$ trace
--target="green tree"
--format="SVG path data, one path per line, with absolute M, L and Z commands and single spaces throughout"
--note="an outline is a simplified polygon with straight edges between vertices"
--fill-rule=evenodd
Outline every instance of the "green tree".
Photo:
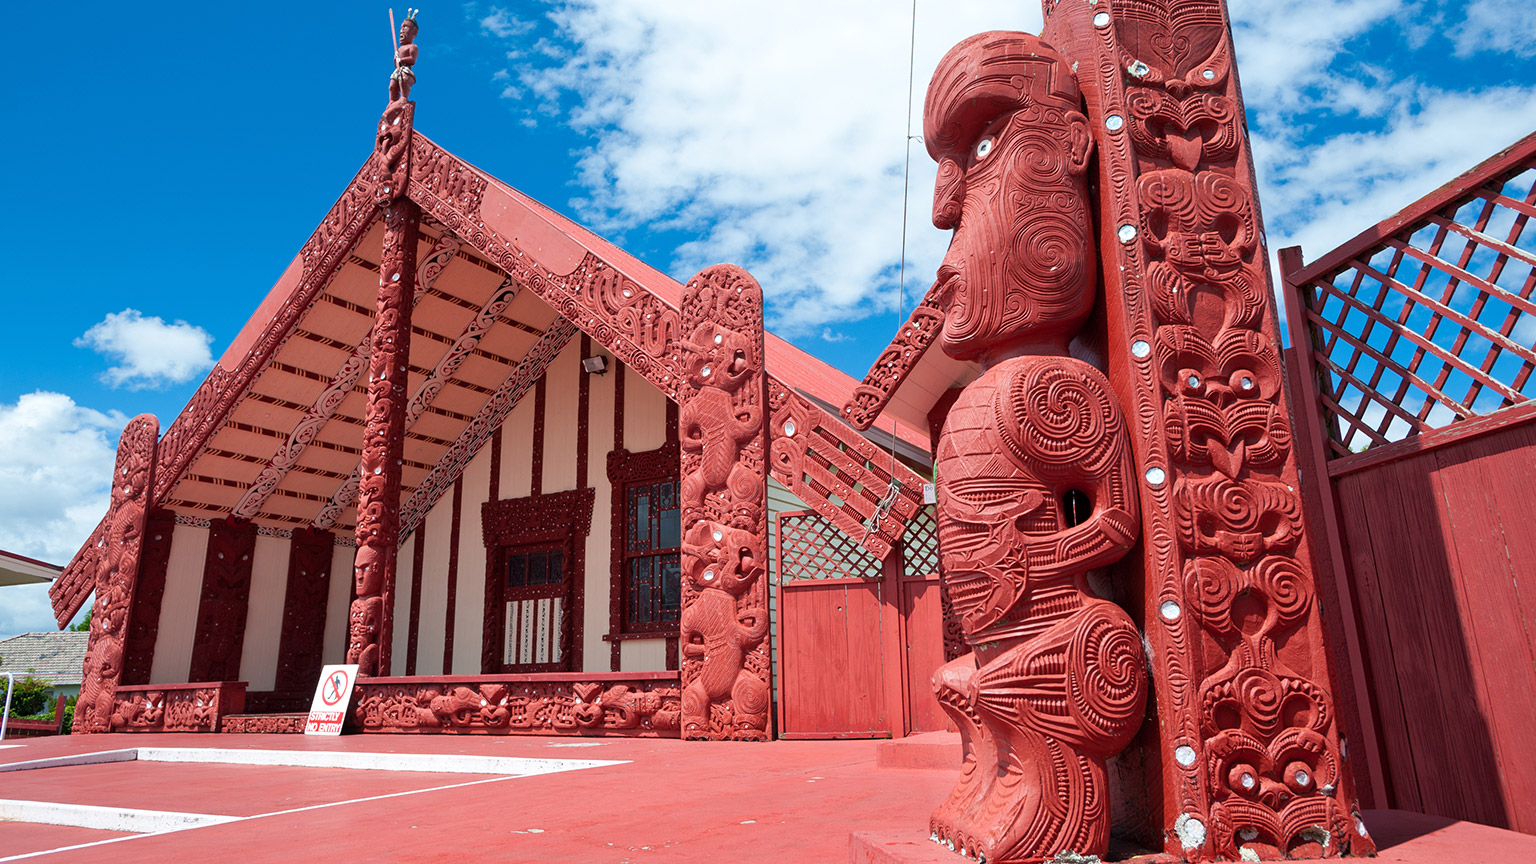
M 89 632 L 94 608 L 94 604 L 87 612 L 84 618 L 69 627 L 69 630 L 75 632 Z
M 16 717 L 28 717 L 42 713 L 48 708 L 53 687 L 46 681 L 29 674 L 16 680 L 12 694 L 10 715 Z M 29 673 L 35 670 L 28 669 Z

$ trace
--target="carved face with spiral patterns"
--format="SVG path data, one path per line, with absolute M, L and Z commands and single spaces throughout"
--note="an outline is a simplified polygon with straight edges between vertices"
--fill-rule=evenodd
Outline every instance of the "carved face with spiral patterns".
M 934 225 L 956 231 L 937 276 L 946 309 L 940 344 L 949 356 L 991 365 L 1007 357 L 1030 353 L 1066 354 L 1066 344 L 1092 310 L 1097 265 L 1085 178 L 1091 147 L 1086 118 L 1079 112 L 1080 94 L 1069 66 L 1054 50 L 1030 34 L 996 31 L 976 35 L 958 44 L 942 60 L 929 87 L 925 108 L 925 144 L 939 166 L 933 209 Z

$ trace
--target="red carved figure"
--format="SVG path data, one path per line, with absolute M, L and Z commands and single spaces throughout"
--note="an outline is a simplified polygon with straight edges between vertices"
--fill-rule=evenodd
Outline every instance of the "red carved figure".
M 1047 3 L 1045 36 L 1066 52 L 1080 73 L 1097 143 L 1108 356 L 1117 397 L 1132 410 L 1133 444 L 1141 467 L 1143 611 L 1158 697 L 1160 739 L 1148 778 L 1161 793 L 1148 833 L 1160 832 L 1165 850 L 1191 860 L 1295 858 L 1369 854 L 1375 851 L 1358 817 L 1334 699 L 1283 391 L 1262 230 L 1223 0 L 1115 0 L 1109 5 Z
M 680 477 L 683 526 L 682 565 L 685 576 L 681 617 L 682 731 L 689 738 L 761 740 L 767 737 L 767 717 L 770 705 L 766 645 L 768 623 L 765 578 L 767 515 L 766 383 L 763 366 L 762 290 L 742 269 L 723 264 L 700 272 L 686 287 L 682 305 L 683 331 L 692 335 L 681 343 L 679 400 Z
M 395 58 L 396 67 L 390 78 L 389 93 L 391 102 L 404 101 L 409 100 L 410 90 L 415 81 L 413 69 L 419 54 L 419 47 L 413 43 L 418 31 L 418 25 L 415 19 L 417 10 L 411 9 L 400 26 Z
M 102 546 L 95 561 L 94 586 L 96 598 L 73 728 L 77 733 L 110 732 L 115 697 L 123 672 L 130 620 L 144 544 L 144 532 L 155 476 L 158 423 L 152 415 L 141 415 L 130 422 L 120 437 Z
M 930 820 L 934 839 L 963 854 L 988 861 L 1041 861 L 1065 850 L 1102 855 L 1108 844 L 1109 813 L 1104 760 L 1124 747 L 1139 726 L 1146 691 L 1140 635 L 1124 611 L 1088 592 L 1087 572 L 1119 560 L 1135 542 L 1140 527 L 1129 441 L 1119 407 L 1102 372 L 1068 355 L 1068 343 L 1092 310 L 1097 268 L 1085 177 L 1092 145 L 1072 71 L 1050 46 L 1027 34 L 991 32 L 962 41 L 939 63 L 925 103 L 925 142 L 940 165 L 933 212 L 935 225 L 956 230 L 936 285 L 944 315 L 938 341 L 947 355 L 983 363 L 987 372 L 962 391 L 947 415 L 936 449 L 941 570 L 971 653 L 945 665 L 934 676 L 939 702 L 962 731 L 965 758 L 959 783 Z
M 752 597 L 743 609 L 737 604 L 763 577 L 760 543 L 751 533 L 705 520 L 695 523 L 684 538 L 683 549 L 688 561 L 686 574 L 690 585 L 699 593 L 680 615 L 683 657 L 699 661 L 699 673 L 683 689 L 683 708 L 686 717 L 709 717 L 710 705 L 731 701 L 735 722 L 744 732 L 765 728 L 769 701 L 767 683 L 742 671 L 746 654 L 763 641 L 768 630 L 767 608 L 751 605 Z

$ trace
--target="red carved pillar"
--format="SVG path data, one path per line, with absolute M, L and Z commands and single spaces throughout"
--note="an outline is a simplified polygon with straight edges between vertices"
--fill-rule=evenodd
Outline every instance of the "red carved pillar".
M 389 674 L 392 633 L 393 592 L 396 580 L 400 517 L 401 472 L 408 405 L 408 366 L 420 215 L 419 207 L 404 196 L 409 180 L 414 103 L 408 100 L 418 54 L 416 21 L 409 15 L 401 25 L 396 53 L 396 67 L 390 81 L 390 98 L 377 129 L 375 157 L 380 173 L 374 177 L 376 201 L 384 208 L 385 231 L 380 264 L 380 283 L 375 316 L 357 506 L 354 598 L 350 606 L 347 662 L 359 664 L 359 676 Z
M 770 699 L 767 649 L 766 538 L 767 429 L 762 292 L 755 280 L 738 266 L 720 265 L 703 270 L 685 286 L 681 310 L 683 330 L 678 393 L 681 455 L 683 605 L 681 619 L 683 738 L 766 740 Z
M 151 501 L 157 455 L 158 421 L 147 413 L 132 419 L 121 435 L 114 470 L 103 545 L 96 560 L 95 581 L 96 597 L 73 729 L 77 733 L 110 732 L 114 698 L 122 676 L 137 579 L 144 546 L 144 530 Z
M 1161 812 L 1152 807 L 1166 850 L 1192 860 L 1359 855 L 1375 851 L 1358 817 L 1351 772 L 1339 739 L 1339 719 L 1288 420 L 1266 251 L 1225 5 L 1221 0 L 1113 0 L 1063 4 L 1045 0 L 1045 36 L 1078 70 L 1099 148 L 1100 224 L 1110 376 L 1130 416 L 1144 524 L 1139 570 L 1145 634 L 1151 647 L 1161 740 L 1149 736 L 1149 785 L 1162 790 Z
M 391 608 L 397 561 L 401 475 L 406 419 L 408 366 L 413 288 L 419 221 L 418 205 L 402 197 L 388 206 L 385 213 L 385 231 L 371 359 L 357 509 L 355 577 L 355 598 L 350 607 L 347 662 L 360 664 L 359 675 L 370 676 L 388 670 Z

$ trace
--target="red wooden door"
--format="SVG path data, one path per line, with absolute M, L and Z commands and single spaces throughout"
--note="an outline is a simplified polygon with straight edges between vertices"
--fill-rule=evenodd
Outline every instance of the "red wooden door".
M 890 737 L 903 721 L 890 706 L 887 663 L 899 663 L 887 644 L 895 642 L 895 615 L 885 596 L 887 585 L 881 563 L 865 553 L 812 511 L 791 511 L 778 514 L 778 655 L 779 738 L 808 738 Z

